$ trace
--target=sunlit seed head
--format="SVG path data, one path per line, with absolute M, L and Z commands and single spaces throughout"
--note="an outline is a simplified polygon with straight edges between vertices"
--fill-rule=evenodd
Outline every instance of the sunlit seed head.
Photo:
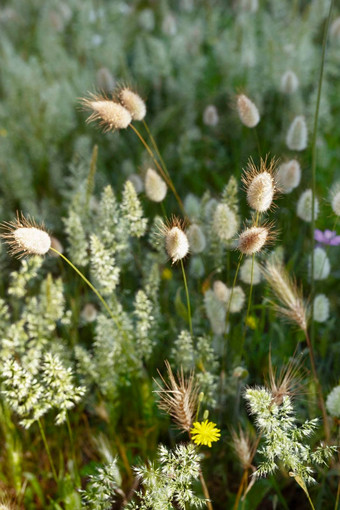
M 248 97 L 242 94 L 237 97 L 237 109 L 241 122 L 246 126 L 250 128 L 255 127 L 259 123 L 260 119 L 259 111 L 256 106 Z
M 125 87 L 119 91 L 119 98 L 122 104 L 129 112 L 133 120 L 139 121 L 143 120 L 146 114 L 146 107 L 145 103 L 141 97 L 136 93 L 132 91 L 129 88 Z
M 168 255 L 174 263 L 186 257 L 189 252 L 189 247 L 190 249 L 188 238 L 185 232 L 184 222 L 176 217 L 174 216 L 165 224 L 163 222 L 160 226 L 160 234 L 164 237 L 165 243 L 165 248 Z
M 218 300 L 224 303 L 227 303 L 229 298 L 229 290 L 225 284 L 222 281 L 218 280 L 214 282 L 213 286 L 213 290 L 215 295 Z
M 304 116 L 296 116 L 289 127 L 286 138 L 286 142 L 287 146 L 290 150 L 301 151 L 306 149 L 308 141 L 308 132 L 306 122 Z
M 199 225 L 195 224 L 192 224 L 188 229 L 187 234 L 190 246 L 192 253 L 198 254 L 199 253 L 203 252 L 206 246 L 206 239 L 204 233 L 202 229 Z
M 234 237 L 237 231 L 238 226 L 238 222 L 235 214 L 232 210 L 226 203 L 221 203 L 217 205 L 214 213 L 212 226 L 213 230 L 222 241 L 226 241 Z
M 81 313 L 81 315 L 84 321 L 87 322 L 93 322 L 97 318 L 98 312 L 95 306 L 91 303 L 86 303 Z
M 312 190 L 307 188 L 300 196 L 297 205 L 297 216 L 306 222 L 312 222 Z M 319 208 L 319 203 L 317 198 L 315 196 L 314 203 L 314 219 L 318 218 Z
M 203 122 L 205 125 L 213 127 L 217 125 L 219 121 L 219 118 L 217 110 L 215 106 L 213 105 L 208 105 L 205 109 L 203 115 Z
M 334 387 L 327 397 L 326 404 L 327 409 L 330 415 L 337 418 L 340 418 L 340 385 L 339 385 L 335 387 Z
M 313 315 L 313 319 L 317 322 L 321 323 L 326 322 L 329 318 L 329 310 L 330 306 L 329 299 L 323 294 L 318 294 L 314 299 Z
M 19 258 L 28 255 L 45 255 L 49 250 L 51 246 L 51 237 L 46 231 L 43 225 L 39 225 L 34 222 L 34 220 L 25 218 L 22 214 L 18 214 L 15 221 L 1 224 L 5 232 L 1 236 L 9 244 L 11 253 Z
M 130 112 L 120 104 L 114 101 L 107 99 L 106 97 L 93 94 L 90 94 L 90 98 L 83 98 L 81 101 L 84 108 L 92 112 L 90 116 L 88 117 L 87 122 L 99 121 L 99 125 L 102 126 L 105 132 L 112 130 L 118 130 L 127 128 L 132 120 Z
M 251 284 L 255 285 L 260 283 L 261 279 L 261 272 L 260 267 L 256 260 L 253 260 L 253 258 L 247 258 L 244 262 L 240 269 L 240 277 L 241 281 L 247 284 Z
M 155 202 L 159 202 L 163 201 L 167 193 L 167 185 L 158 173 L 154 169 L 149 168 L 146 173 L 145 178 L 144 186 L 146 195 L 151 201 Z
M 338 216 L 340 216 L 340 182 L 339 180 L 332 188 L 330 194 L 331 202 L 331 206 L 334 213 Z
M 294 72 L 290 70 L 288 70 L 282 75 L 281 80 L 281 85 L 280 87 L 282 92 L 286 94 L 293 94 L 297 90 L 299 86 L 299 82 L 298 78 Z
M 260 251 L 263 247 L 267 241 L 270 233 L 268 227 L 260 227 L 252 226 L 254 227 L 247 228 L 240 234 L 237 247 L 239 251 L 245 255 L 251 255 Z
M 318 246 L 314 249 L 313 266 L 314 280 L 324 280 L 329 276 L 331 268 L 329 259 L 325 250 Z M 312 267 L 311 260 L 311 256 L 309 256 L 309 262 L 308 266 L 309 270 L 309 274 L 311 277 L 311 271 Z
M 242 178 L 242 180 L 245 186 L 247 194 L 247 200 L 250 207 L 258 212 L 265 212 L 271 207 L 276 189 L 273 175 L 276 163 L 276 162 L 273 158 L 268 164 L 266 160 L 261 159 L 260 166 L 258 169 L 252 160 L 250 160 Z
M 233 290 L 229 288 L 228 305 L 230 313 L 237 313 L 241 311 L 244 305 L 245 301 L 245 295 L 243 289 L 239 286 L 235 286 Z
M 288 194 L 299 185 L 301 178 L 301 168 L 299 162 L 294 159 L 280 165 L 276 173 L 275 178 L 277 186 L 281 193 Z
M 231 433 L 232 435 L 232 444 L 235 454 L 244 470 L 251 468 L 252 461 L 256 451 L 256 442 L 251 440 L 248 432 L 244 432 L 240 427 L 238 434 L 234 429 Z

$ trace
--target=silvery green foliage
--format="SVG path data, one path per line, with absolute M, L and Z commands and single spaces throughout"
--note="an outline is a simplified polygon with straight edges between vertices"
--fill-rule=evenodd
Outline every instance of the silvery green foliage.
M 130 181 L 126 181 L 124 185 L 122 200 L 120 207 L 129 232 L 132 237 L 140 237 L 144 235 L 146 230 L 147 224 L 146 218 L 143 218 L 143 211 L 135 189 L 133 185 Z
M 90 251 L 91 253 L 90 258 L 91 272 L 93 276 L 93 280 L 98 284 L 98 290 L 105 296 L 109 296 L 116 288 L 119 282 L 120 268 L 115 263 L 115 258 L 112 249 L 106 249 L 104 245 L 96 235 L 92 234 L 90 237 Z
M 25 368 L 21 365 L 13 358 L 8 358 L 4 361 L 2 372 L 2 393 L 7 403 L 21 418 L 21 423 L 25 428 L 29 428 L 35 421 L 39 419 L 51 409 L 57 410 L 56 423 L 58 425 L 64 422 L 66 418 L 67 411 L 75 406 L 82 398 L 85 392 L 85 388 L 80 386 L 75 386 L 73 382 L 73 373 L 71 368 L 66 368 L 57 355 L 47 353 L 41 359 L 41 363 L 38 371 L 34 368 L 30 370 L 31 366 L 27 363 Z
M 135 307 L 134 314 L 136 318 L 135 334 L 136 340 L 136 347 L 140 357 L 146 360 L 150 357 L 153 349 L 155 320 L 152 313 L 153 305 L 143 290 L 139 290 L 136 295 L 134 305 Z
M 22 259 L 20 269 L 17 271 L 13 271 L 10 275 L 10 284 L 8 290 L 8 294 L 13 296 L 17 298 L 21 298 L 25 296 L 27 291 L 26 287 L 29 282 L 37 276 L 41 267 L 43 262 L 43 258 L 39 256 L 33 256 L 31 257 Z
M 175 502 L 177 507 L 184 510 L 189 507 L 192 508 L 202 508 L 205 504 L 205 500 L 194 494 L 192 486 L 193 482 L 199 478 L 200 463 L 200 459 L 195 446 L 190 443 L 179 445 L 172 451 L 161 445 L 158 449 L 158 465 L 150 464 L 135 469 L 137 475 L 141 480 L 142 488 L 137 494 L 137 502 L 130 503 L 127 507 L 130 510 L 170 510 Z
M 69 257 L 76 266 L 82 267 L 87 265 L 89 259 L 88 256 L 88 242 L 86 238 L 86 234 L 84 228 L 82 224 L 82 220 L 78 213 L 71 209 L 70 208 L 68 217 L 63 219 L 65 227 L 65 231 L 68 237 L 68 241 L 69 245 L 68 247 Z
M 115 501 L 116 491 L 120 489 L 121 481 L 121 477 L 117 465 L 117 461 L 115 458 L 112 462 L 97 469 L 97 472 L 89 477 L 89 482 L 83 492 L 82 490 L 83 507 L 89 510 L 108 510 L 112 508 L 112 505 Z
M 183 370 L 188 372 L 194 368 L 195 360 L 195 352 L 193 344 L 193 340 L 189 332 L 190 331 L 182 330 L 174 342 L 174 346 L 172 350 L 172 356 L 174 360 L 174 366 L 181 367 L 183 368 Z
M 306 440 L 316 431 L 318 419 L 309 420 L 297 427 L 291 398 L 287 395 L 283 396 L 282 401 L 277 403 L 274 399 L 270 391 L 265 388 L 248 388 L 245 393 L 245 398 L 249 406 L 250 413 L 254 415 L 256 424 L 264 440 L 264 444 L 258 451 L 263 455 L 264 459 L 259 465 L 255 472 L 256 476 L 265 476 L 274 472 L 277 468 L 279 463 L 292 473 L 293 477 L 301 477 L 306 484 L 316 482 L 312 476 L 313 470 L 311 466 L 323 464 L 327 466 L 327 462 L 336 451 L 336 447 L 331 447 L 324 445 L 318 447 L 313 451 Z
M 216 374 L 218 367 L 217 357 L 211 344 L 211 338 L 207 336 L 199 337 L 194 345 L 192 338 L 188 330 L 182 330 L 175 341 L 172 351 L 172 357 L 174 361 L 174 367 L 181 367 L 183 371 L 188 373 L 195 369 L 195 377 L 201 392 L 204 392 L 204 403 L 210 406 L 214 406 L 216 402 L 215 399 L 217 388 L 217 382 L 218 378 Z

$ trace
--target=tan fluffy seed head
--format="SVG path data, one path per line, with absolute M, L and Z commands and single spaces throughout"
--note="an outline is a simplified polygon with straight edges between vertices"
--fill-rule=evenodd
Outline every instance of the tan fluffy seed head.
M 245 255 L 251 255 L 259 252 L 263 247 L 266 243 L 270 237 L 270 232 L 268 227 L 264 226 L 260 227 L 254 226 L 253 227 L 247 228 L 240 234 L 237 247 L 239 251 Z
M 237 109 L 241 122 L 246 126 L 250 128 L 254 127 L 258 124 L 260 120 L 260 116 L 257 108 L 255 104 L 244 94 L 240 94 L 237 98 Z
M 276 165 L 276 160 L 273 159 L 267 163 L 267 157 L 265 160 L 261 159 L 259 168 L 258 169 L 251 158 L 242 178 L 246 190 L 248 203 L 251 208 L 258 212 L 265 212 L 271 207 L 276 190 L 274 178 L 273 176 Z
M 156 381 L 155 381 L 159 388 L 156 392 L 160 398 L 158 405 L 161 409 L 166 411 L 174 420 L 180 429 L 188 432 L 192 426 L 195 416 L 198 400 L 198 387 L 194 381 L 194 375 L 192 372 L 187 379 L 184 376 L 182 368 L 177 374 L 177 381 L 174 375 L 168 361 L 165 361 L 169 382 L 166 382 L 162 375 L 160 374 L 163 386 Z
M 188 238 L 185 232 L 185 222 L 174 216 L 165 224 L 163 223 L 160 227 L 160 234 L 164 237 L 165 241 L 165 247 L 167 252 L 173 263 L 174 263 L 186 257 L 189 252 L 189 243 Z
M 43 255 L 47 253 L 51 246 L 51 237 L 46 231 L 43 225 L 36 224 L 34 220 L 25 218 L 23 214 L 17 214 L 17 217 L 15 221 L 1 224 L 5 231 L 1 236 L 9 244 L 11 253 L 19 258 L 28 255 Z
M 146 173 L 145 178 L 144 186 L 146 195 L 151 201 L 155 202 L 159 202 L 163 201 L 166 195 L 167 191 L 167 186 L 163 179 L 159 175 L 155 170 L 149 168 Z
M 274 304 L 276 311 L 282 316 L 292 322 L 297 324 L 302 330 L 306 330 L 308 319 L 308 309 L 303 300 L 302 293 L 298 288 L 294 279 L 291 278 L 281 263 L 273 261 L 275 262 L 268 262 L 265 267 L 262 268 L 263 274 L 270 286 L 272 290 L 279 300 L 279 305 Z
M 118 130 L 127 128 L 132 121 L 132 117 L 129 111 L 120 104 L 103 96 L 92 94 L 91 93 L 89 98 L 84 98 L 81 100 L 83 108 L 92 112 L 87 121 L 88 123 L 99 120 L 99 124 L 103 127 L 104 132 L 112 130 Z
M 141 97 L 136 93 L 132 91 L 127 87 L 125 87 L 120 90 L 119 94 L 119 98 L 122 104 L 130 113 L 133 120 L 139 121 L 143 120 L 146 114 L 146 107 L 145 103 Z

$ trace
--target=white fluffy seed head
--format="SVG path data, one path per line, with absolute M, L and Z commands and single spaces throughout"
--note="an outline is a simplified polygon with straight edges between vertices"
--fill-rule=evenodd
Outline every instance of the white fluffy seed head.
M 334 213 L 338 216 L 340 216 L 340 182 L 337 182 L 331 191 L 330 195 L 331 197 L 331 206 Z
M 217 204 L 213 218 L 213 230 L 222 241 L 226 241 L 229 240 L 236 234 L 238 226 L 238 222 L 235 214 L 228 205 L 224 203 Z
M 20 227 L 13 231 L 13 237 L 19 248 L 27 254 L 38 255 L 42 255 L 46 254 L 49 250 L 51 246 L 51 239 L 47 232 L 37 228 L 33 227 Z
M 141 193 L 144 189 L 144 186 L 142 178 L 136 173 L 131 173 L 133 174 L 130 174 L 127 180 L 129 180 L 133 185 L 137 194 Z
M 19 258 L 28 255 L 45 255 L 51 247 L 51 237 L 46 231 L 43 225 L 38 225 L 34 220 L 25 218 L 23 214 L 17 214 L 16 220 L 8 223 L 3 223 L 2 227 L 5 232 L 0 236 L 9 244 L 11 253 Z
M 313 317 L 316 322 L 322 323 L 327 321 L 329 317 L 329 301 L 327 297 L 323 294 L 320 294 L 314 297 L 314 305 L 313 309 L 314 309 Z
M 219 120 L 219 118 L 217 110 L 215 106 L 213 105 L 208 105 L 205 109 L 203 115 L 203 121 L 205 125 L 214 127 L 218 124 Z
M 222 281 L 218 280 L 214 282 L 213 286 L 213 290 L 215 295 L 218 300 L 224 303 L 227 303 L 229 298 L 229 290 L 225 284 Z
M 280 87 L 282 92 L 286 94 L 293 94 L 298 89 L 299 85 L 299 81 L 296 75 L 293 71 L 289 70 L 282 75 L 281 80 L 281 85 Z
M 243 307 L 245 300 L 245 295 L 243 290 L 240 286 L 235 286 L 232 293 L 232 289 L 228 289 L 229 293 L 228 300 L 228 304 L 230 312 L 231 313 L 237 313 L 241 311 Z M 229 300 L 231 299 L 230 306 L 229 304 Z
M 124 87 L 126 88 L 121 89 L 119 93 L 119 98 L 123 106 L 128 110 L 131 115 L 132 119 L 138 121 L 143 120 L 146 114 L 146 107 L 145 103 L 141 97 L 137 94 L 129 89 L 130 88 Z
M 118 103 L 100 96 L 91 95 L 89 99 L 83 99 L 82 102 L 84 108 L 92 112 L 86 122 L 90 122 L 99 120 L 100 125 L 102 126 L 105 132 L 112 130 L 118 130 L 127 128 L 132 120 L 130 112 L 120 104 Z
M 166 230 L 165 239 L 165 244 L 166 250 L 173 263 L 174 263 L 182 259 L 188 254 L 189 250 L 189 242 L 187 237 L 184 231 L 178 226 L 174 226 Z
M 247 190 L 247 200 L 250 207 L 255 210 L 259 212 L 263 212 L 267 211 L 270 207 L 272 203 L 275 189 L 273 176 L 267 171 L 263 171 L 255 176 L 250 183 Z
M 247 258 L 243 264 L 240 269 L 240 277 L 241 281 L 245 283 L 250 285 L 251 283 L 254 285 L 259 284 L 261 280 L 261 272 L 259 264 L 252 258 Z
M 330 262 L 324 249 L 320 247 L 316 247 L 314 250 L 314 255 L 313 259 L 314 263 L 313 271 L 314 275 L 314 280 L 322 280 L 326 279 L 329 275 L 331 269 Z M 309 270 L 309 274 L 311 277 L 311 256 L 309 256 L 309 265 L 308 263 Z
M 306 122 L 304 116 L 296 116 L 289 127 L 286 138 L 286 142 L 287 146 L 290 150 L 301 151 L 306 149 L 308 140 L 308 132 Z
M 167 185 L 158 173 L 154 169 L 149 168 L 146 173 L 145 178 L 144 186 L 146 195 L 151 201 L 156 202 L 162 202 L 167 194 Z
M 340 418 L 340 385 L 339 385 L 335 387 L 334 387 L 327 397 L 326 404 L 327 409 L 330 415 L 337 418 Z
M 258 252 L 262 249 L 266 242 L 268 238 L 269 234 L 269 229 L 266 227 L 258 227 L 254 226 L 244 230 L 240 235 L 238 241 L 237 247 L 239 251 L 245 255 L 251 255 Z
M 303 192 L 299 198 L 297 205 L 297 216 L 303 220 L 307 222 L 312 222 L 312 189 L 308 189 Z M 319 203 L 317 198 L 315 196 L 314 205 L 314 218 L 316 219 L 318 215 L 319 211 Z
M 187 234 L 190 246 L 192 253 L 198 254 L 199 253 L 203 252 L 206 246 L 206 239 L 203 231 L 200 226 L 196 224 L 191 224 L 187 232 Z
M 256 106 L 248 97 L 242 94 L 237 97 L 237 110 L 241 121 L 246 127 L 252 128 L 256 126 L 260 121 L 260 117 L 259 112 Z
M 81 315 L 84 321 L 87 322 L 93 322 L 97 318 L 98 312 L 95 306 L 91 303 L 86 303 L 81 313 Z
M 275 177 L 278 189 L 281 191 L 279 192 L 286 194 L 291 193 L 291 191 L 299 185 L 301 178 L 301 168 L 299 162 L 294 159 L 280 165 L 278 169 Z

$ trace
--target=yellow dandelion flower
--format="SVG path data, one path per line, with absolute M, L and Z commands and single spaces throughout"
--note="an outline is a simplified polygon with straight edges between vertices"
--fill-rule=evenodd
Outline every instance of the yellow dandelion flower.
M 215 423 L 206 420 L 203 422 L 194 422 L 193 427 L 190 432 L 191 432 L 191 436 L 194 442 L 198 445 L 206 445 L 211 447 L 212 442 L 218 441 L 221 435 L 219 429 L 217 428 Z

